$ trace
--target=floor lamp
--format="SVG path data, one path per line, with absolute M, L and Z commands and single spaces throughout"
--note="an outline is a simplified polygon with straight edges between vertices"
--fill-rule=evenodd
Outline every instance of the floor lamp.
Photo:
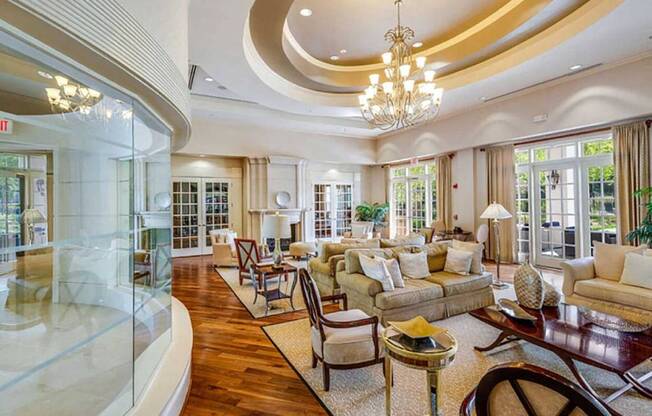
M 492 220 L 492 224 L 494 231 L 495 243 L 494 245 L 495 259 L 497 267 L 496 279 L 492 285 L 493 288 L 498 289 L 506 289 L 509 285 L 500 281 L 500 266 L 501 262 L 500 253 L 500 221 L 506 219 L 512 218 L 512 216 L 502 205 L 495 202 L 489 205 L 481 215 L 479 218 Z

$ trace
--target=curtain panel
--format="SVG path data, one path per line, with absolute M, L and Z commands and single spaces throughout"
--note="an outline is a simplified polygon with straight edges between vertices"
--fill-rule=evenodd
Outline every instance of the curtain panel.
M 437 184 L 437 219 L 444 222 L 447 230 L 453 228 L 452 199 L 452 163 L 450 155 L 445 155 L 437 158 L 436 162 L 437 174 L 436 180 Z
M 513 216 L 515 212 L 515 199 L 514 195 L 515 181 L 514 146 L 510 145 L 491 147 L 486 149 L 488 190 L 487 196 L 489 203 L 496 202 L 505 207 Z M 515 235 L 515 218 L 500 221 L 500 246 L 501 262 L 513 263 L 516 256 Z M 495 240 L 494 233 L 490 231 L 487 243 L 487 257 L 494 260 L 495 246 Z M 489 224 L 490 228 L 493 226 Z
M 611 129 L 614 141 L 614 150 L 616 185 L 616 204 L 618 231 L 618 237 L 621 244 L 629 244 L 625 236 L 640 225 L 645 216 L 646 211 L 640 199 L 632 196 L 636 190 L 650 186 L 650 159 L 649 128 L 644 120 L 630 124 L 615 126 Z

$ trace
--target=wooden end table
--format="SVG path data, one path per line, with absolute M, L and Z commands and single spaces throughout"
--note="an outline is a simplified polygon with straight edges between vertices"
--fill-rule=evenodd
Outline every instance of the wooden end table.
M 567 366 L 580 384 L 615 415 L 620 415 L 608 404 L 632 388 L 645 397 L 652 399 L 652 391 L 642 384 L 652 377 L 652 372 L 641 371 L 644 363 L 651 362 L 652 352 L 652 330 L 638 333 L 621 332 L 596 325 L 585 319 L 576 305 L 561 304 L 557 307 L 545 307 L 541 310 L 526 309 L 529 313 L 537 317 L 537 321 L 533 323 L 511 319 L 491 306 L 475 310 L 469 313 L 475 318 L 500 330 L 500 334 L 494 342 L 486 347 L 474 347 L 479 351 L 489 351 L 497 347 L 518 340 L 523 340 L 539 346 L 557 355 Z M 616 374 L 626 383 L 624 387 L 605 398 L 599 396 L 580 372 L 574 361 L 582 362 Z
M 289 299 L 292 310 L 295 310 L 292 297 L 298 280 L 298 268 L 288 263 L 283 263 L 281 268 L 275 268 L 270 264 L 253 264 L 250 268 L 251 279 L 255 290 L 254 305 L 259 295 L 264 296 L 266 309 L 265 312 L 266 317 L 269 310 L 270 302 L 283 299 Z M 281 286 L 281 277 L 292 273 L 294 277 L 289 293 L 283 292 Z M 278 283 L 276 288 L 269 288 L 267 280 L 278 276 Z M 286 290 L 287 292 L 287 283 Z
M 391 359 L 394 359 L 413 369 L 425 370 L 427 374 L 426 390 L 430 399 L 429 416 L 442 416 L 440 389 L 440 371 L 451 364 L 457 351 L 457 340 L 447 332 L 443 332 L 435 336 L 438 348 L 425 352 L 417 352 L 400 342 L 399 334 L 391 328 L 386 328 L 381 335 L 385 348 L 385 359 L 384 363 L 386 388 L 385 393 L 386 416 L 391 416 L 391 394 L 393 381 Z

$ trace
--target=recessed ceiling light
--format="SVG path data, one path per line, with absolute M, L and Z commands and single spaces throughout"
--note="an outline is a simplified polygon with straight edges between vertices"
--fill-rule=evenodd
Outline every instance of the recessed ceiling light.
M 412 45 L 414 46 L 412 47 L 419 48 L 423 46 L 423 43 L 419 41 L 420 42 L 416 42 Z
M 50 73 L 43 71 L 39 70 L 37 73 L 42 77 L 48 79 L 53 79 L 53 77 Z
M 346 54 L 348 51 L 345 49 L 341 49 L 340 52 L 340 54 Z
M 308 17 L 312 15 L 313 13 L 311 9 L 303 8 L 305 9 L 301 9 L 299 13 L 300 13 L 301 16 Z
M 206 77 L 205 80 L 205 81 L 209 82 L 213 82 L 214 80 L 214 79 L 210 77 Z
M 339 60 L 339 56 L 335 55 L 334 55 L 330 57 L 330 60 L 335 61 Z
M 579 64 L 575 65 L 574 65 L 569 68 L 572 71 L 576 71 L 580 69 L 582 69 L 583 66 Z
M 488 98 L 486 96 L 482 96 L 481 98 L 480 96 L 480 100 L 485 101 L 487 101 Z

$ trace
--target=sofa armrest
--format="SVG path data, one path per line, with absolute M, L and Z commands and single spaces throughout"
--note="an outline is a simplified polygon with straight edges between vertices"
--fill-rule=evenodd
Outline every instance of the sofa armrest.
M 361 295 L 373 297 L 377 294 L 383 292 L 382 284 L 378 281 L 359 273 L 347 273 L 344 271 L 339 271 L 336 276 L 337 283 L 343 288 L 352 290 Z
M 329 274 L 330 276 L 335 277 L 336 273 L 336 267 L 339 262 L 339 261 L 344 260 L 345 257 L 343 253 L 342 255 L 335 255 L 329 258 L 328 265 L 329 263 Z
M 345 260 L 339 260 L 341 261 L 337 262 L 336 269 L 336 273 L 340 272 L 345 271 L 346 267 L 346 263 Z
M 595 277 L 594 262 L 593 257 L 586 257 L 562 262 L 561 264 L 563 271 L 563 282 L 562 291 L 565 296 L 570 296 L 574 293 L 575 281 L 592 279 Z

